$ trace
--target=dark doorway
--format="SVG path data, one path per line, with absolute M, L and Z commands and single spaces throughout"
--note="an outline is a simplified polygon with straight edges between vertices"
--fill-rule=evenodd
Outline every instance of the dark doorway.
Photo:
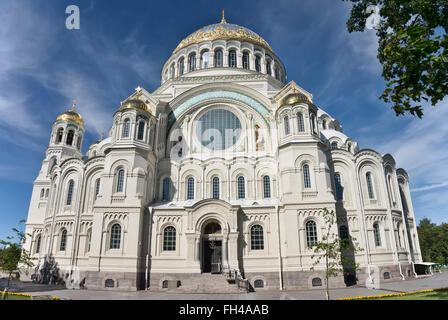
M 204 273 L 208 273 L 217 274 L 222 272 L 222 240 L 203 240 L 203 248 L 202 271 Z

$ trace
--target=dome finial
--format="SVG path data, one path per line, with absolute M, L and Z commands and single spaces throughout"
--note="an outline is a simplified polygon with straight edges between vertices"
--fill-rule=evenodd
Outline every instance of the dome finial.
M 71 111 L 74 111 L 76 106 L 76 102 L 74 99 Z
M 225 11 L 223 8 L 222 13 L 222 19 L 221 24 L 227 24 L 225 17 Z
M 101 136 L 100 140 L 102 141 L 104 137 L 104 132 L 101 132 Z
M 139 98 L 142 94 L 142 89 L 139 85 L 135 90 L 136 90 L 136 98 L 139 99 Z

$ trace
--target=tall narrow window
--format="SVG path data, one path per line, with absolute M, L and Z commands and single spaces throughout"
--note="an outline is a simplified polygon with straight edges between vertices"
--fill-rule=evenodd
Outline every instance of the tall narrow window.
M 269 60 L 266 64 L 266 73 L 269 75 L 271 75 L 272 72 L 271 67 L 271 63 Z
M 184 58 L 182 58 L 179 62 L 179 76 L 183 75 L 184 73 Z
M 68 186 L 68 190 L 67 194 L 66 205 L 68 205 L 68 206 L 72 204 L 72 198 L 74 186 L 74 181 L 72 180 L 70 180 Z
M 275 67 L 275 77 L 278 81 L 279 79 L 279 71 L 278 67 Z
M 56 143 L 61 143 L 63 138 L 63 128 L 59 128 L 57 132 Z
M 238 199 L 244 199 L 245 197 L 245 180 L 243 176 L 239 176 L 237 180 L 238 188 Z
M 124 138 L 129 137 L 130 129 L 130 121 L 131 120 L 127 119 L 124 121 L 123 128 L 122 137 Z
M 338 145 L 337 142 L 332 142 L 331 145 L 331 149 L 333 150 L 338 149 Z
M 40 198 L 43 198 L 45 193 L 45 189 L 41 189 Z
M 215 67 L 222 67 L 223 65 L 223 54 L 222 50 L 216 50 L 215 53 L 214 59 L 214 63 Z
M 303 132 L 305 131 L 304 127 L 304 123 L 303 114 L 301 113 L 297 113 L 298 128 L 299 132 Z
M 59 251 L 65 251 L 66 249 L 67 234 L 67 230 L 64 229 L 61 233 L 60 245 L 59 249 L 61 250 Z
M 176 249 L 176 230 L 173 226 L 169 226 L 164 229 L 163 237 L 164 235 L 163 242 L 163 250 L 166 251 L 175 251 Z
M 67 135 L 66 143 L 71 146 L 73 144 L 74 132 L 75 131 L 70 130 Z
M 343 200 L 343 190 L 341 181 L 341 177 L 339 173 L 336 173 L 334 176 L 335 190 L 336 196 L 336 200 Z
M 38 235 L 37 239 L 36 240 L 36 248 L 35 253 L 39 253 L 40 252 L 41 240 L 41 235 Z
M 194 53 L 189 56 L 189 70 L 190 72 L 195 70 L 196 68 L 196 54 Z
M 312 132 L 316 134 L 317 133 L 316 130 L 315 120 L 315 116 L 316 115 L 312 114 L 310 120 L 311 122 Z
M 251 227 L 251 250 L 264 250 L 264 240 L 263 227 L 259 225 L 255 225 Z
M 378 223 L 374 223 L 373 227 L 374 231 L 374 235 L 375 245 L 377 246 L 381 246 L 381 239 L 379 227 Z
M 92 233 L 92 229 L 89 229 L 87 233 L 87 252 L 90 252 L 91 244 Z
M 255 58 L 255 68 L 257 72 L 261 72 L 261 60 L 260 56 L 256 55 Z
M 48 198 L 49 194 L 49 188 L 46 189 L 45 198 Z
M 269 176 L 264 176 L 263 179 L 263 184 L 264 198 L 269 198 L 271 197 L 271 193 L 270 178 Z
M 322 124 L 323 130 L 326 130 L 327 129 L 327 125 L 325 120 L 323 120 Z
M 284 118 L 284 125 L 285 135 L 286 135 L 290 134 L 289 119 L 288 115 L 287 117 L 286 115 Z
M 140 121 L 138 125 L 138 130 L 137 139 L 141 140 L 145 139 L 144 138 L 145 122 L 144 121 Z
M 194 198 L 194 178 L 189 177 L 187 181 L 187 200 L 193 200 Z
M 374 199 L 374 193 L 371 174 L 369 171 L 366 175 L 366 180 L 368 191 L 369 197 L 370 199 Z
M 162 200 L 165 201 L 169 201 L 170 197 L 170 180 L 169 178 L 165 178 L 163 181 L 163 185 Z
M 208 68 L 209 66 L 210 55 L 209 51 L 206 51 L 202 53 L 201 58 L 201 68 L 204 69 Z
M 313 221 L 311 220 L 306 223 L 306 230 L 307 242 L 307 246 L 310 248 L 314 246 L 317 242 L 317 232 L 316 223 Z
M 96 178 L 95 187 L 95 200 L 96 200 L 100 190 L 100 178 L 98 178 L 97 180 Z
M 124 183 L 124 179 L 125 171 L 122 169 L 121 168 L 118 172 L 117 179 L 117 185 L 116 192 L 123 192 Z
M 400 248 L 402 247 L 401 238 L 401 228 L 400 223 L 397 223 L 397 229 L 398 243 Z
M 242 58 L 242 64 L 244 69 L 249 69 L 250 67 L 249 58 L 249 54 L 248 52 L 244 52 Z
M 120 249 L 121 235 L 121 228 L 120 224 L 114 224 L 111 229 L 110 240 L 110 249 Z
M 229 53 L 229 67 L 233 67 L 236 68 L 237 66 L 237 64 L 236 51 L 232 50 Z
M 214 177 L 212 181 L 212 197 L 215 199 L 219 199 L 220 195 L 219 184 L 219 179 L 218 177 Z
M 305 164 L 303 167 L 303 171 L 304 187 L 308 189 L 309 188 L 311 188 L 311 181 L 310 176 L 309 165 Z

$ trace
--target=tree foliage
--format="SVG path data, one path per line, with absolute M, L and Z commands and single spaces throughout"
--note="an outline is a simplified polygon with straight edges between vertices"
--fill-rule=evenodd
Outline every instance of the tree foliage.
M 423 114 L 422 107 L 423 100 L 429 102 L 434 106 L 448 94 L 448 37 L 447 33 L 448 21 L 448 0 L 342 0 L 352 2 L 353 4 L 347 26 L 349 32 L 361 32 L 365 30 L 367 20 L 373 14 L 366 9 L 371 5 L 379 7 L 379 22 L 376 26 L 379 44 L 378 53 L 378 58 L 383 67 L 382 76 L 387 81 L 386 88 L 380 98 L 387 103 L 392 103 L 397 116 L 408 112 L 421 118 Z
M 329 299 L 329 285 L 328 281 L 329 277 L 334 277 L 342 274 L 346 275 L 349 274 L 346 270 L 350 270 L 354 271 L 359 270 L 359 265 L 355 262 L 354 257 L 356 252 L 363 251 L 357 246 L 355 237 L 341 238 L 337 234 L 333 232 L 335 226 L 337 226 L 337 217 L 335 212 L 324 208 L 323 213 L 323 220 L 324 218 L 326 228 L 321 240 L 316 243 L 313 247 L 314 254 L 310 257 L 314 260 L 311 270 L 314 270 L 316 266 L 321 264 L 325 259 L 325 272 L 327 291 L 327 299 Z
M 438 263 L 444 265 L 448 265 L 448 223 L 443 223 L 440 225 L 433 224 L 429 219 L 425 218 L 420 221 L 420 222 L 417 228 L 422 256 L 423 261 L 429 262 L 433 262 Z

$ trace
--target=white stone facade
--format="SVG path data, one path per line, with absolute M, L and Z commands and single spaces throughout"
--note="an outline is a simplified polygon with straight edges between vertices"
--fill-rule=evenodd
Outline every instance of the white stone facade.
M 140 88 L 126 100 L 115 114 L 107 138 L 92 145 L 85 156 L 80 151 L 84 130 L 83 125 L 69 119 L 58 120 L 54 123 L 49 146 L 33 189 L 26 230 L 31 236 L 24 245 L 37 258 L 53 255 L 61 269 L 77 267 L 88 288 L 103 288 L 111 284 L 118 289 L 161 289 L 164 280 L 181 280 L 212 271 L 239 270 L 255 288 L 290 289 L 313 288 L 313 278 L 323 279 L 322 267 L 310 272 L 312 250 L 308 245 L 315 235 L 319 240 L 325 227 L 322 218 L 323 207 L 336 211 L 338 218 L 336 233 L 346 232 L 356 239 L 362 250 L 354 258 L 361 268 L 354 276 L 362 283 L 368 277 L 366 273 L 378 267 L 382 280 L 386 271 L 392 278 L 413 276 L 413 262 L 421 262 L 421 257 L 407 174 L 403 169 L 397 169 L 392 155 L 383 156 L 370 149 L 360 150 L 356 142 L 345 135 L 339 122 L 312 103 L 312 95 L 292 81 L 287 84 L 285 67 L 272 51 L 255 43 L 236 39 L 214 39 L 188 45 L 171 56 L 162 69 L 162 85 L 152 93 Z M 221 149 L 214 130 L 201 136 L 198 123 L 221 129 L 242 129 Z M 236 67 L 229 66 L 230 50 L 236 51 Z M 192 53 L 196 53 L 194 68 L 190 71 L 187 61 Z M 215 50 L 222 50 L 222 64 L 216 65 Z M 67 144 L 67 134 L 72 129 L 74 140 Z M 334 280 L 334 284 L 345 285 L 342 277 Z M 182 58 L 185 62 L 182 73 L 179 66 Z M 250 59 L 243 62 L 243 53 Z

